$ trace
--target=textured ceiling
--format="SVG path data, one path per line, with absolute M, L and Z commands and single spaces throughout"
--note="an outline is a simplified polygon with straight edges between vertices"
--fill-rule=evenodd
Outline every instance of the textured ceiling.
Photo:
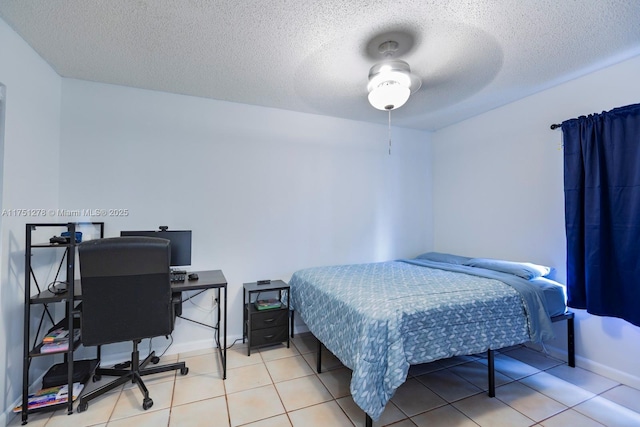
M 402 58 L 423 81 L 421 89 L 412 95 L 407 104 L 391 114 L 394 125 L 427 130 L 438 129 L 621 60 L 640 54 L 640 0 L 621 0 L 411 0 L 67 0 L 0 0 L 0 16 L 56 70 L 60 76 L 380 123 L 387 123 L 387 114 L 368 105 L 366 87 L 369 68 L 378 61 L 375 46 L 390 37 L 401 41 Z

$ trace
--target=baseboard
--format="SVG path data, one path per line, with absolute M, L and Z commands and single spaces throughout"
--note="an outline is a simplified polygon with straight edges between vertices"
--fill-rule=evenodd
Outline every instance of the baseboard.
M 299 334 L 309 332 L 309 330 L 307 326 L 303 324 L 301 325 L 294 325 L 294 334 Z
M 213 346 L 213 341 L 210 337 L 202 340 L 192 341 L 178 344 L 174 343 L 168 348 L 164 354 L 165 356 L 196 351 L 217 348 L 217 346 Z M 102 355 L 101 365 L 108 366 L 121 362 L 125 360 L 129 360 L 131 356 L 131 352 L 120 352 L 117 353 Z M 239 336 L 227 336 L 227 348 L 237 339 L 241 340 L 243 338 Z M 148 354 L 146 351 L 147 347 L 143 345 L 140 349 L 140 360 L 144 359 Z M 160 345 L 159 348 L 155 349 L 157 355 L 161 354 Z
M 638 377 L 591 360 L 576 354 L 576 366 L 628 386 L 636 389 L 640 389 L 640 377 Z M 546 346 L 546 349 L 549 355 L 558 359 L 567 361 L 568 356 L 567 351 L 556 347 Z
M 204 340 L 191 341 L 179 344 L 174 344 L 167 350 L 166 355 L 170 355 L 182 353 L 187 353 L 193 351 L 204 350 L 213 348 L 217 348 L 211 338 L 203 339 Z M 238 335 L 227 335 L 227 349 L 237 340 L 242 340 L 242 337 Z M 220 344 L 223 344 L 222 339 Z

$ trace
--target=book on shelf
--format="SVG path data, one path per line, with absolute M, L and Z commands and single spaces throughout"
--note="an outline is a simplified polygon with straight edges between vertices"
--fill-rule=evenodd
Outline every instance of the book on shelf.
M 32 394 L 28 394 L 28 404 L 27 406 L 28 410 L 36 409 L 68 402 L 68 384 L 42 389 Z M 78 382 L 73 384 L 72 398 L 73 402 L 78 397 L 84 386 L 82 383 Z M 20 405 L 14 408 L 12 412 L 22 412 L 22 406 Z
M 59 341 L 63 340 L 68 339 L 69 332 L 67 329 L 63 328 L 59 328 L 49 332 L 43 339 L 43 343 L 47 343 Z
M 48 353 L 62 351 L 67 351 L 69 348 L 69 336 L 54 341 L 46 342 L 44 340 L 40 348 L 40 353 Z M 74 343 L 77 342 L 80 337 L 80 330 L 74 330 Z
M 61 351 L 65 351 L 69 349 L 69 341 L 67 338 L 66 340 L 53 342 L 49 343 L 45 343 L 41 346 L 40 351 L 42 353 L 48 353 Z
M 255 302 L 255 306 L 257 310 L 266 310 L 270 309 L 281 308 L 282 306 L 282 302 L 277 299 L 264 299 L 262 300 L 256 300 Z

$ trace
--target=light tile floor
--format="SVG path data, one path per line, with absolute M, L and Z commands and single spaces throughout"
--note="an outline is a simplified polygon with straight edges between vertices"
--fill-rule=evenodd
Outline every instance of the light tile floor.
M 63 411 L 30 415 L 28 425 L 33 427 L 144 426 L 291 427 L 364 426 L 365 416 L 351 398 L 349 389 L 350 371 L 328 352 L 323 353 L 323 373 L 316 374 L 316 340 L 310 333 L 294 337 L 290 349 L 283 345 L 260 349 L 247 356 L 245 346 L 236 344 L 228 350 L 227 380 L 221 380 L 221 367 L 216 349 L 163 357 L 161 363 L 185 360 L 190 373 L 184 376 L 174 372 L 144 377 L 155 405 L 146 411 L 141 408 L 142 398 L 138 389 L 130 384 L 90 402 L 87 411 L 68 415 Z M 380 420 L 374 426 L 414 427 L 521 426 L 551 427 L 580 426 L 640 426 L 640 391 L 580 368 L 569 368 L 565 363 L 523 346 L 496 352 L 496 398 L 488 398 L 486 391 L 486 360 L 483 356 L 459 357 L 411 367 L 408 378 L 388 404 Z M 87 384 L 87 391 L 110 379 L 104 377 L 100 382 Z M 15 417 L 9 426 L 20 426 L 20 417 Z

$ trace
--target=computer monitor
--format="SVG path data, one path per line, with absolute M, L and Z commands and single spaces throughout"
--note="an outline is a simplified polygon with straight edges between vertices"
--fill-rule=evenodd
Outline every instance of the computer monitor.
M 158 231 L 121 231 L 120 236 L 134 236 L 153 237 L 166 239 L 170 241 L 171 255 L 170 265 L 173 267 L 186 266 L 191 266 L 192 230 L 169 230 L 163 229 Z

